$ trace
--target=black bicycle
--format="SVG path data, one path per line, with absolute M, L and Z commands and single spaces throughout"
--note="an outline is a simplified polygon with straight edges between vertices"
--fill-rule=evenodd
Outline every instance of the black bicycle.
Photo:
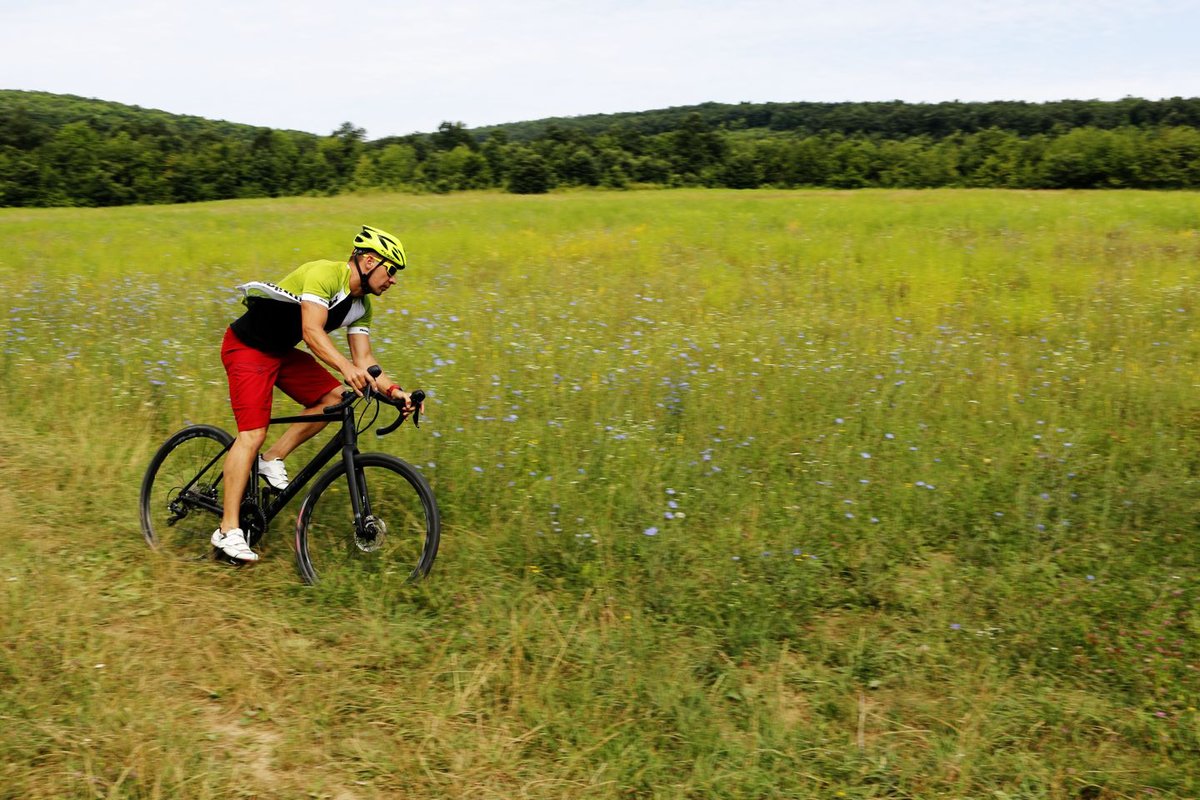
M 440 541 L 440 517 L 433 491 L 419 469 L 389 454 L 358 452 L 358 435 L 375 423 L 383 403 L 400 409 L 400 405 L 369 389 L 361 396 L 347 390 L 338 404 L 324 408 L 321 414 L 272 418 L 271 423 L 341 421 L 340 430 L 281 491 L 259 481 L 256 460 L 240 511 L 240 524 L 252 547 L 263 537 L 273 519 L 340 452 L 340 459 L 318 477 L 301 505 L 295 529 L 295 562 L 305 583 L 359 583 L 364 572 L 372 572 L 382 578 L 420 579 L 430 572 Z M 214 556 L 210 538 L 222 515 L 222 483 L 224 458 L 235 438 L 218 427 L 196 423 L 170 436 L 151 460 L 141 486 L 140 505 L 142 531 L 151 548 L 187 560 L 205 560 Z M 419 390 L 412 393 L 414 425 L 419 426 L 419 408 L 426 394 Z M 401 413 L 391 424 L 376 431 L 379 436 L 390 434 L 405 420 Z

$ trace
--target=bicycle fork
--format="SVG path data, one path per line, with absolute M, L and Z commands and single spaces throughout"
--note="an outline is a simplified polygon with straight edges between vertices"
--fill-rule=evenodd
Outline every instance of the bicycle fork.
M 359 540 L 369 538 L 365 522 L 371 515 L 370 501 L 363 473 L 356 463 L 359 452 L 357 446 L 357 433 L 348 428 L 346 440 L 342 448 L 342 456 L 353 515 L 355 538 Z

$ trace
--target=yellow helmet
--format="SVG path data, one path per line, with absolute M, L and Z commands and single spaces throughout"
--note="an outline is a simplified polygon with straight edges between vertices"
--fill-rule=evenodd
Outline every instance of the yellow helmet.
M 399 239 L 379 229 L 364 225 L 362 230 L 354 239 L 354 245 L 356 249 L 370 250 L 377 253 L 385 259 L 392 262 L 400 269 L 404 269 L 406 265 L 406 259 L 403 246 Z

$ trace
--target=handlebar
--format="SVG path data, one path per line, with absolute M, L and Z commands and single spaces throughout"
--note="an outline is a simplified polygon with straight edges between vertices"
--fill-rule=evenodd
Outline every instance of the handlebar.
M 425 399 L 426 395 L 423 390 L 418 389 L 413 391 L 410 395 L 411 401 L 414 408 L 412 415 L 414 426 L 419 428 L 420 407 Z M 391 425 L 376 430 L 377 436 L 383 436 L 389 434 L 402 424 L 405 418 L 401 413 L 394 421 Z M 376 394 L 379 400 L 401 410 L 402 405 L 388 398 L 383 397 Z
M 350 391 L 344 391 L 340 402 L 334 405 L 325 407 L 322 411 L 328 415 L 334 415 L 340 413 L 359 399 L 359 395 Z M 367 386 L 361 397 L 369 401 L 371 400 L 389 405 L 402 411 L 404 405 Z M 414 426 L 419 427 L 420 408 L 426 397 L 426 393 L 419 389 L 410 393 L 411 404 L 415 407 L 412 415 Z M 389 434 L 402 424 L 405 418 L 401 413 L 391 425 L 377 429 L 376 434 L 382 436 Z M 382 374 L 382 370 L 376 364 L 368 368 L 368 374 L 375 378 Z

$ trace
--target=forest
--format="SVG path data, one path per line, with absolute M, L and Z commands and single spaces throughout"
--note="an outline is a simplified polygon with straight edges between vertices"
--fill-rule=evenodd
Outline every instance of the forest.
M 868 188 L 985 187 L 1035 189 L 1200 189 L 1200 98 L 965 103 L 712 103 L 652 111 L 551 119 L 477 128 L 448 120 L 432 132 L 368 139 L 366 131 L 348 121 L 326 136 L 186 116 L 69 95 L 5 90 L 0 91 L 0 206 L 105 206 L 191 202 L 235 198 L 338 194 L 349 191 L 445 192 L 498 188 L 519 194 L 572 187 Z

